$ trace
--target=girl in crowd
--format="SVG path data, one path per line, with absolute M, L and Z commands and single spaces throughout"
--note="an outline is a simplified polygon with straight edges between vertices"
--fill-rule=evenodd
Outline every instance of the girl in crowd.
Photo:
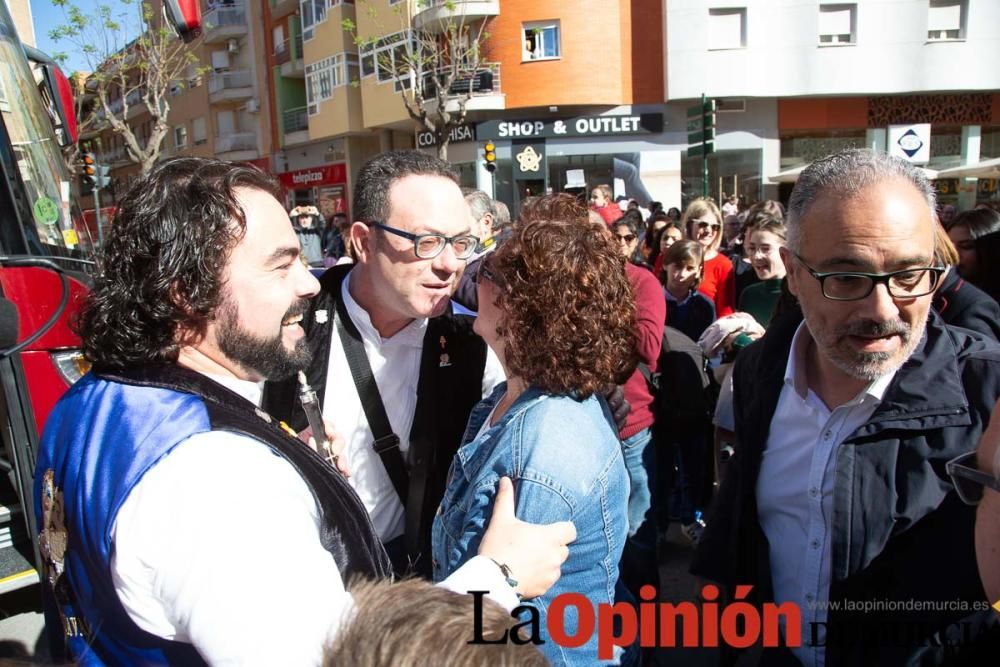
M 698 241 L 704 247 L 703 276 L 699 290 L 714 302 L 718 318 L 733 313 L 735 308 L 735 274 L 732 262 L 718 251 L 722 240 L 722 216 L 715 203 L 708 199 L 698 197 L 689 204 L 682 218 L 682 223 L 691 239 Z
M 739 310 L 751 314 L 765 329 L 769 323 L 782 292 L 782 282 L 786 273 L 779 251 L 786 243 L 786 227 L 781 220 L 765 217 L 757 221 L 746 233 L 746 254 L 759 281 L 745 288 L 740 297 Z
M 963 212 L 954 217 L 947 227 L 948 235 L 958 251 L 959 257 L 958 271 L 962 277 L 988 293 L 995 299 L 1000 298 L 1000 294 L 996 289 L 998 267 L 997 262 L 1000 257 L 989 251 L 997 246 L 996 240 L 986 238 L 991 235 L 1000 233 L 1000 212 L 987 208 L 979 208 Z
M 663 255 L 664 267 L 660 277 L 664 287 L 664 294 L 667 304 L 667 315 L 666 324 L 679 330 L 693 340 L 697 341 L 706 328 L 716 319 L 714 303 L 698 290 L 702 278 L 704 249 L 699 243 L 689 240 L 681 240 L 671 245 Z
M 599 213 L 604 220 L 609 226 L 623 216 L 623 213 L 620 207 L 614 200 L 612 191 L 609 185 L 605 184 L 599 184 L 592 189 L 590 198 L 591 204 L 591 209 Z
M 629 482 L 614 421 L 598 392 L 608 384 L 623 382 L 636 368 L 636 308 L 620 251 L 608 237 L 607 229 L 588 223 L 587 210 L 561 196 L 548 196 L 525 208 L 509 239 L 482 260 L 477 278 L 480 308 L 474 327 L 500 359 L 508 379 L 473 410 L 461 445 L 453 461 L 446 491 L 433 528 L 434 577 L 439 581 L 477 553 L 500 477 L 508 476 L 515 482 L 517 518 L 538 524 L 570 519 L 578 529 L 558 582 L 542 597 L 527 602 L 537 608 L 544 629 L 547 611 L 554 597 L 567 592 L 581 594 L 594 605 L 614 603 L 619 563 L 628 528 L 627 509 Z M 594 632 L 580 648 L 563 648 L 550 639 L 539 648 L 553 664 L 594 665 L 597 637 Z M 574 613 L 565 616 L 566 633 L 576 637 L 578 620 Z

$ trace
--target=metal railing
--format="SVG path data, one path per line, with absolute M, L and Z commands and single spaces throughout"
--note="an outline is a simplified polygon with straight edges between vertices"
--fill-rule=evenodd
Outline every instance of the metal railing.
M 452 81 L 448 91 L 448 97 L 457 97 L 469 94 L 473 97 L 501 94 L 500 63 L 483 63 L 474 71 L 462 72 Z M 436 86 L 430 75 L 425 75 L 423 83 L 424 99 L 433 99 L 436 95 Z M 443 67 L 439 72 L 448 72 Z
M 251 132 L 237 132 L 218 136 L 215 140 L 215 153 L 224 153 L 232 151 L 253 150 L 257 150 L 257 137 L 255 133 Z
M 297 59 L 302 58 L 303 50 L 303 43 L 301 34 L 298 34 L 274 45 L 275 64 L 281 65 L 293 59 Z
M 205 12 L 203 19 L 203 24 L 207 33 L 214 29 L 233 26 L 246 26 L 247 22 L 246 9 L 243 3 L 234 3 L 228 4 L 218 4 Z
M 249 70 L 236 70 L 238 71 L 218 72 L 210 75 L 208 83 L 209 93 L 216 93 L 228 89 L 252 87 L 253 83 L 252 72 Z
M 307 107 L 298 107 L 283 111 L 283 130 L 285 134 L 308 130 L 308 122 Z

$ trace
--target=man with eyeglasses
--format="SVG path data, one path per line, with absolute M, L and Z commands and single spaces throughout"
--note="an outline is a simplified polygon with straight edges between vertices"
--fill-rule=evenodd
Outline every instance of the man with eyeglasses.
M 472 232 L 473 220 L 453 172 L 445 162 L 417 151 L 394 151 L 378 155 L 363 166 L 358 175 L 352 210 L 356 216 L 347 240 L 353 247 L 357 264 L 329 269 L 320 280 L 320 292 L 313 300 L 303 322 L 314 357 L 306 376 L 320 398 L 324 416 L 346 438 L 352 484 L 364 503 L 398 573 L 429 573 L 430 524 L 442 496 L 448 469 L 473 406 L 502 379 L 502 369 L 472 328 L 473 318 L 453 314 L 451 298 L 469 258 L 475 253 L 479 240 Z M 299 430 L 308 424 L 296 398 L 295 381 L 268 385 L 265 395 L 266 408 Z
M 985 597 L 974 568 L 973 513 L 954 493 L 944 471 L 947 462 L 970 449 L 981 436 L 1000 393 L 1000 346 L 976 333 L 946 326 L 930 309 L 942 268 L 935 266 L 935 192 L 921 172 L 903 160 L 866 150 L 853 150 L 817 161 L 803 172 L 791 196 L 787 218 L 788 244 L 781 251 L 790 290 L 802 307 L 773 321 L 766 336 L 740 353 L 733 373 L 737 444 L 691 570 L 720 583 L 732 593 L 737 585 L 752 585 L 751 603 L 789 602 L 801 609 L 801 637 L 784 637 L 796 659 L 805 665 L 942 664 L 964 659 L 996 641 L 996 622 L 982 606 Z M 764 663 L 792 660 L 787 647 L 763 651 Z

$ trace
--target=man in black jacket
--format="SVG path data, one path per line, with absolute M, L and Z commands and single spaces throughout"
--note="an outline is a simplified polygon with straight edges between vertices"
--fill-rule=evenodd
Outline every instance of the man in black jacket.
M 812 164 L 800 177 L 789 203 L 789 246 L 782 249 L 791 292 L 797 296 L 802 310 L 773 324 L 766 336 L 740 354 L 734 371 L 737 447 L 692 567 L 693 573 L 720 582 L 731 594 L 737 585 L 753 585 L 752 603 L 790 602 L 801 608 L 802 636 L 784 636 L 795 658 L 806 665 L 941 664 L 969 657 L 997 632 L 976 573 L 972 509 L 962 504 L 946 479 L 945 462 L 975 447 L 1000 393 L 1000 346 L 973 333 L 945 326 L 929 309 L 941 271 L 934 263 L 934 192 L 921 172 L 902 160 L 864 150 L 843 152 Z M 764 664 L 796 664 L 787 648 L 756 653 Z
M 352 204 L 355 218 L 348 240 L 354 247 L 357 265 L 331 268 L 320 280 L 321 290 L 302 321 L 314 357 L 306 375 L 320 399 L 324 415 L 346 439 L 353 484 L 364 502 L 397 570 L 429 573 L 430 525 L 444 491 L 447 472 L 473 406 L 502 378 L 502 371 L 472 327 L 473 318 L 453 314 L 450 300 L 470 256 L 475 252 L 479 240 L 472 233 L 473 220 L 453 172 L 445 162 L 416 151 L 399 151 L 380 154 L 361 168 Z M 293 381 L 269 385 L 264 399 L 267 409 L 300 430 L 306 426 Z M 345 347 L 359 341 L 362 352 L 350 356 L 370 365 L 372 382 L 363 402 Z M 380 402 L 385 418 L 378 417 Z

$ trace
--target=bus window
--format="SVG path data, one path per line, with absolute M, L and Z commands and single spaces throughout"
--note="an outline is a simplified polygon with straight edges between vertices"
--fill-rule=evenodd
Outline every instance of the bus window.
M 37 84 L 24 53 L 5 4 L 0 4 L 0 140 L 0 161 L 7 188 L 13 195 L 19 221 L 0 219 L 0 250 L 6 253 L 42 255 L 58 257 L 80 256 L 91 251 L 93 246 L 84 228 L 76 226 L 71 215 L 70 179 L 50 116 L 38 91 Z

